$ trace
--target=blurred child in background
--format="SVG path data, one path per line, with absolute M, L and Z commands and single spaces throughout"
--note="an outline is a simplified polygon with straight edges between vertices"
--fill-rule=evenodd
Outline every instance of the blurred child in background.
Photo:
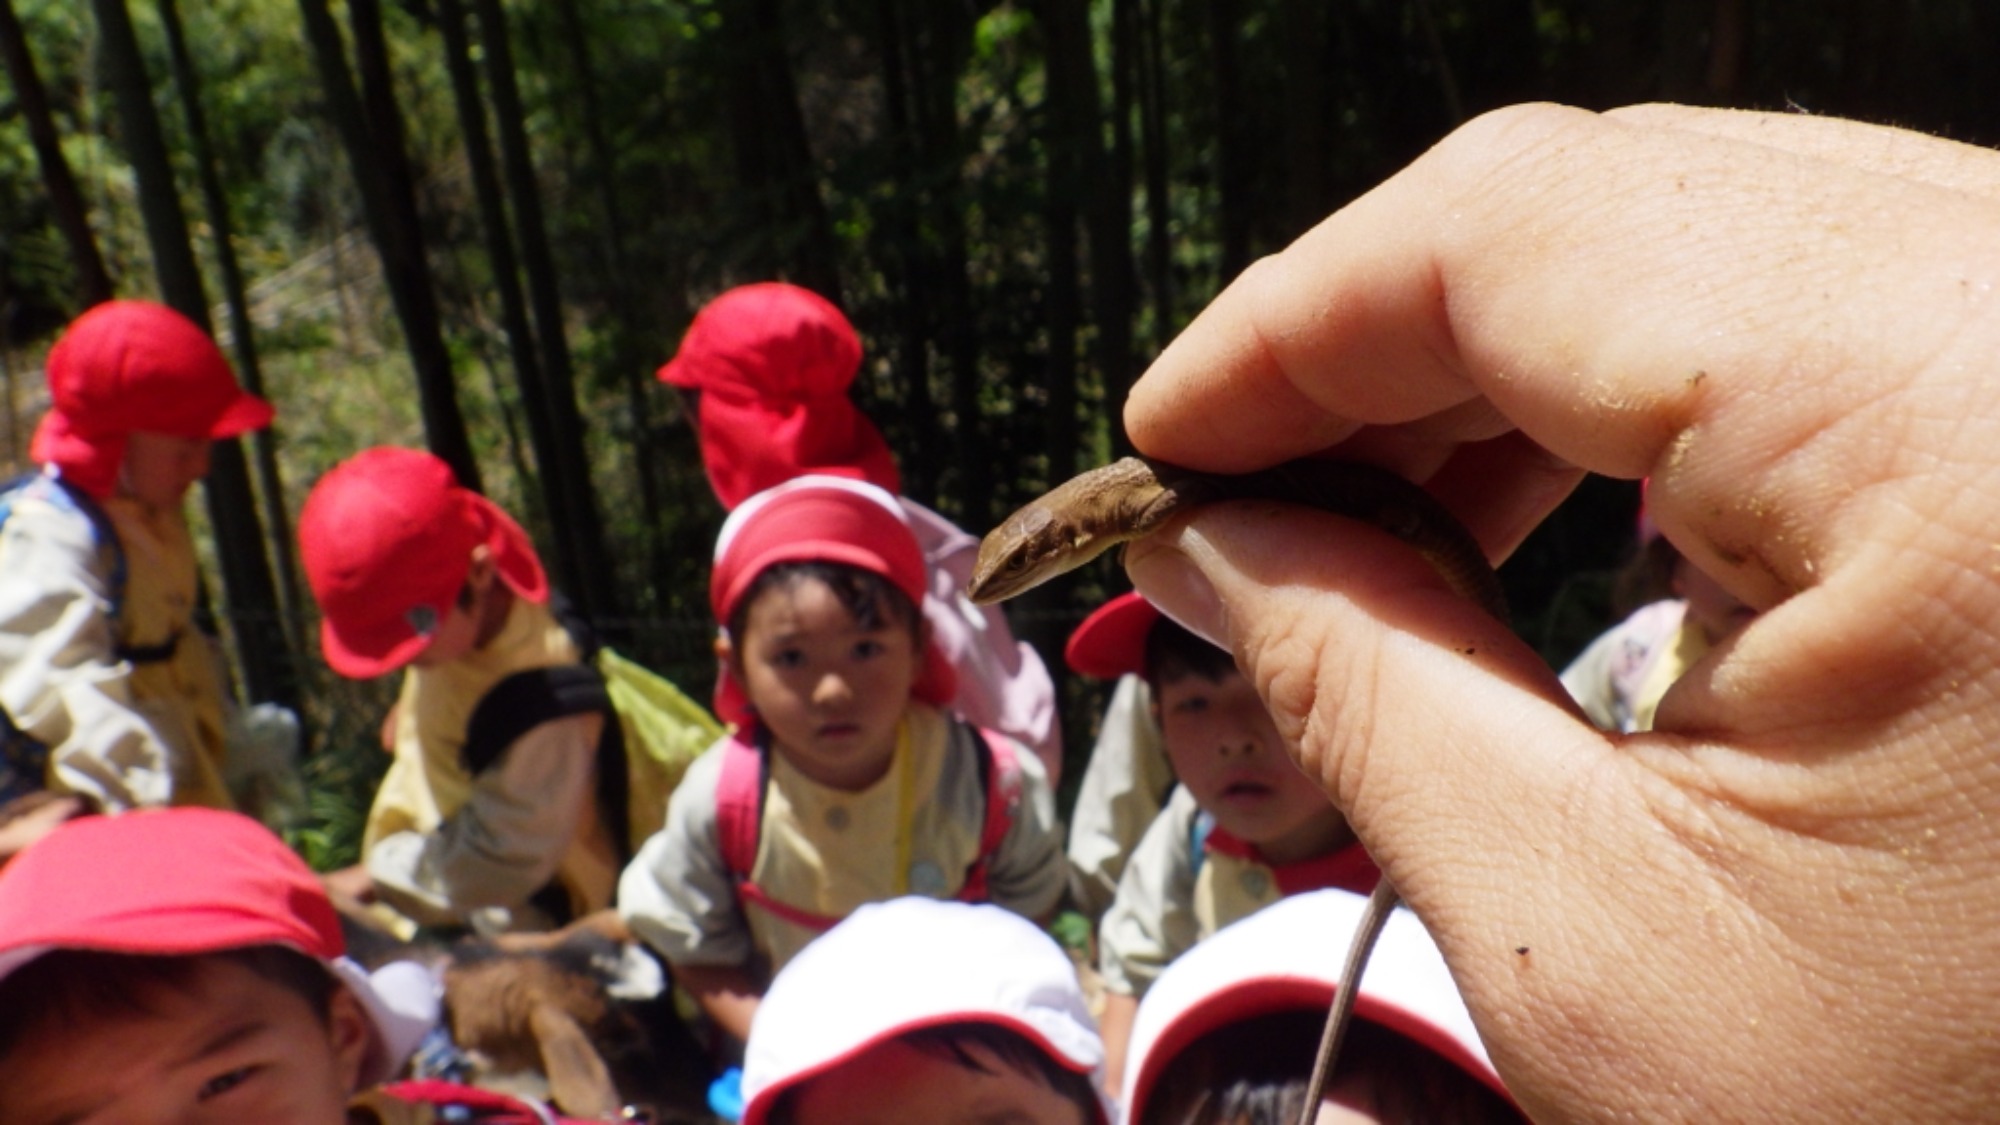
M 1563 684 L 1598 728 L 1626 733 L 1651 730 L 1658 704 L 1672 684 L 1714 646 L 1723 642 L 1756 616 L 1755 612 L 1691 562 L 1661 534 L 1643 500 L 1638 523 L 1639 552 L 1618 577 L 1615 601 L 1638 609 L 1596 639 L 1560 673 Z
M 305 570 L 322 612 L 321 647 L 331 668 L 353 679 L 406 671 L 393 718 L 393 762 L 377 793 L 363 840 L 364 869 L 332 875 L 331 886 L 364 901 L 375 895 L 408 923 L 492 932 L 545 929 L 611 907 L 621 866 L 664 818 L 664 794 L 647 804 L 632 800 L 648 763 L 628 745 L 592 656 L 588 628 L 561 615 L 527 533 L 499 507 L 459 485 L 446 463 L 423 451 L 384 447 L 363 451 L 332 469 L 312 488 L 298 530 Z M 711 739 L 720 728 L 700 715 L 699 737 Z
M 894 498 L 874 486 L 844 478 L 806 476 L 772 488 L 736 507 L 719 535 L 710 587 L 723 673 L 716 709 L 739 730 L 695 763 L 670 803 L 666 825 L 626 870 L 619 887 L 619 908 L 633 931 L 660 952 L 718 1028 L 741 1041 L 769 978 L 813 938 L 861 905 L 908 894 L 993 902 L 1032 918 L 1050 913 L 1062 893 L 1063 875 L 1051 795 L 1040 760 L 1003 735 L 983 731 L 941 709 L 954 696 L 952 668 L 932 644 L 918 608 L 926 587 L 925 562 Z
M 899 495 L 902 483 L 893 455 L 879 431 L 847 396 L 862 361 L 861 341 L 850 322 L 830 301 L 797 285 L 771 282 L 736 287 L 715 298 L 697 314 L 676 354 L 658 373 L 660 380 L 680 390 L 696 428 L 709 481 L 724 508 L 733 510 L 749 496 L 805 473 L 849 476 Z M 976 607 L 962 594 L 977 555 L 978 540 L 922 504 L 898 495 L 899 504 L 929 567 L 922 609 L 934 643 L 958 676 L 951 708 L 982 728 L 997 730 L 1025 744 L 1040 757 L 1053 785 L 1062 772 L 1062 744 L 1052 679 L 1036 651 L 1015 639 L 999 606 Z
M 213 646 L 194 622 L 198 563 L 182 510 L 186 491 L 208 471 L 211 443 L 267 426 L 275 413 L 268 402 L 241 389 L 220 349 L 194 322 L 170 308 L 142 301 L 112 301 L 94 307 L 72 323 L 47 357 L 50 408 L 36 430 L 31 453 L 41 472 L 0 494 L 0 700 L 8 721 L 0 735 L 0 802 L 44 786 L 107 812 L 167 804 L 232 807 L 223 778 L 227 736 L 224 691 Z
M 1292 1125 L 1301 1120 L 1320 1035 L 1337 988 L 1341 949 L 1360 918 L 1365 900 L 1346 891 L 1328 890 L 1289 898 L 1223 930 L 1166 969 L 1140 1007 L 1124 1069 L 1123 1120 L 1131 1125 Z M 1440 954 L 1415 915 L 1400 909 L 1390 919 L 1361 978 L 1354 1017 L 1315 1118 L 1321 1125 L 1523 1125 L 1484 1049 Z
M 340 1125 L 356 1092 L 392 1076 L 436 1020 L 438 986 L 427 970 L 405 961 L 367 973 L 346 957 L 336 913 L 311 871 L 270 832 L 245 816 L 208 809 L 172 809 L 79 819 L 56 829 L 13 861 L 0 882 L 0 1118 L 21 1125 L 82 1121 L 269 1122 Z
M 1227 653 L 1165 618 L 1135 592 L 1100 606 L 1074 633 L 1067 651 L 1073 668 L 1092 676 L 1140 674 L 1151 689 L 1158 723 L 1179 784 L 1132 854 L 1099 930 L 1099 967 L 1107 991 L 1102 1026 L 1111 1056 L 1109 1076 L 1114 1085 L 1120 1078 L 1121 1054 L 1140 1000 L 1163 969 L 1199 941 L 1286 895 L 1332 886 L 1365 892 L 1380 878 L 1376 867 L 1325 793 L 1294 765 L 1261 698 Z
M 1065 952 L 1033 924 L 994 906 L 904 898 L 862 907 L 801 953 L 776 977 L 754 1022 L 746 1054 L 744 1125 L 862 1121 L 1033 1122 L 1037 1125 L 1096 1125 L 1108 1121 L 1105 1102 L 1096 1091 L 1104 1052 Z

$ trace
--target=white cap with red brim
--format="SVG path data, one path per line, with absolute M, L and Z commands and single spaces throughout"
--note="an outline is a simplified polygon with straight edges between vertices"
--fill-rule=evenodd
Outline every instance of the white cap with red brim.
M 1172 963 L 1146 994 L 1134 1022 L 1121 1098 L 1127 1123 L 1138 1120 L 1161 1077 L 1185 1049 L 1211 1031 L 1265 1014 L 1301 1008 L 1327 1010 L 1335 993 L 1344 952 L 1362 914 L 1366 898 L 1343 890 L 1325 890 L 1288 897 L 1220 931 Z M 1430 1049 L 1502 1095 L 1507 1096 L 1435 943 L 1416 916 L 1399 908 L 1389 920 L 1363 973 L 1354 1017 L 1388 1028 Z
M 1053 940 L 1032 923 L 1002 908 L 910 897 L 864 906 L 806 947 L 776 978 L 757 1009 L 746 1050 L 743 1125 L 759 1125 L 784 1092 L 903 1034 L 952 1024 L 983 1023 L 1019 1033 L 1061 1067 L 1101 1080 L 1103 1046 L 1069 958 Z

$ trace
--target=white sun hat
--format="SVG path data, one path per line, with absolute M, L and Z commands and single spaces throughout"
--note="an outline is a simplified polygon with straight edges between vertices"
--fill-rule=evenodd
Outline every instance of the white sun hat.
M 1184 1050 L 1211 1031 L 1263 1015 L 1295 1009 L 1328 1010 L 1334 996 L 1345 949 L 1364 909 L 1365 897 L 1341 890 L 1324 890 L 1285 898 L 1216 933 L 1170 965 L 1146 994 L 1136 1016 L 1128 1054 L 1121 1100 L 1127 1122 L 1138 1121 L 1160 1080 Z M 1354 1017 L 1395 1031 L 1436 1053 L 1502 1095 L 1507 1096 L 1434 941 L 1413 914 L 1400 908 L 1391 916 L 1362 976 Z
M 1063 1067 L 1101 1083 L 1104 1049 L 1067 954 L 1033 923 L 999 907 L 910 897 L 864 906 L 809 945 L 778 974 L 756 1011 L 747 1046 L 743 1081 L 744 1125 L 761 1125 L 784 1092 L 902 1034 L 950 1024 L 983 1023 L 1017 1032 Z M 1100 1122 L 1110 1115 L 1100 1106 Z

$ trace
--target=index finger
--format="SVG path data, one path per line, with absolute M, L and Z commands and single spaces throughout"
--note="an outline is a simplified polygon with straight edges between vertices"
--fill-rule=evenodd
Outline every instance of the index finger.
M 1978 226 L 1965 211 L 1991 202 L 1963 189 L 1994 164 L 1990 155 L 1934 140 L 1942 159 L 1882 158 L 1874 131 L 1863 135 L 1870 153 L 1828 176 L 1840 152 L 1838 125 L 1761 121 L 1754 142 L 1726 123 L 1699 131 L 1700 115 L 1634 115 L 1632 122 L 1543 105 L 1496 112 L 1464 128 L 1402 173 L 1242 275 L 1162 355 L 1135 387 L 1126 409 L 1127 429 L 1141 452 L 1198 468 L 1239 472 L 1346 443 L 1422 479 L 1467 446 L 1514 428 L 1559 461 L 1626 478 L 1654 473 L 1677 438 L 1732 399 L 1767 391 L 1774 370 L 1834 357 L 1801 392 L 1821 400 L 1779 411 L 1794 432 L 1761 434 L 1779 446 L 1847 412 L 1910 374 L 1912 358 L 1936 354 L 1910 342 L 1928 332 L 1945 340 L 1969 307 L 1963 279 L 1987 274 L 1958 232 Z M 1461 512 L 1484 542 L 1505 538 L 1482 521 L 1519 527 L 1553 504 L 1545 488 L 1517 501 L 1542 511 Z M 1939 274 L 1939 255 L 1884 256 L 1926 239 L 1926 250 L 1964 251 L 1964 272 Z M 1941 186 L 1920 177 L 1938 168 L 1973 169 Z M 1827 214 L 1871 216 L 1869 223 L 1818 221 Z M 1909 312 L 1925 303 L 1936 312 L 1929 324 Z

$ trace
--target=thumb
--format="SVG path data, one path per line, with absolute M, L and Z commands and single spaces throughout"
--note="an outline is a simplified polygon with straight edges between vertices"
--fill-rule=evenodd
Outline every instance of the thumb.
M 1269 502 L 1204 505 L 1182 524 L 1134 543 L 1125 561 L 1136 583 L 1164 612 L 1230 650 L 1262 696 L 1301 767 L 1323 786 L 1444 950 L 1495 1060 L 1532 1112 L 1537 1089 L 1574 1087 L 1578 1054 L 1546 1049 L 1577 1034 L 1578 1020 L 1626 1048 L 1662 1033 L 1664 1000 L 1639 987 L 1602 987 L 1634 973 L 1631 945 L 1604 936 L 1657 931 L 1663 920 L 1715 911 L 1715 872 L 1692 843 L 1657 813 L 1686 803 L 1661 777 L 1642 770 L 1582 718 L 1547 665 L 1499 621 L 1454 593 L 1416 551 L 1371 526 L 1317 511 Z M 1685 980 L 1701 950 L 1655 948 L 1650 981 Z M 1616 1075 L 1607 1073 L 1591 1092 L 1603 1096 Z

